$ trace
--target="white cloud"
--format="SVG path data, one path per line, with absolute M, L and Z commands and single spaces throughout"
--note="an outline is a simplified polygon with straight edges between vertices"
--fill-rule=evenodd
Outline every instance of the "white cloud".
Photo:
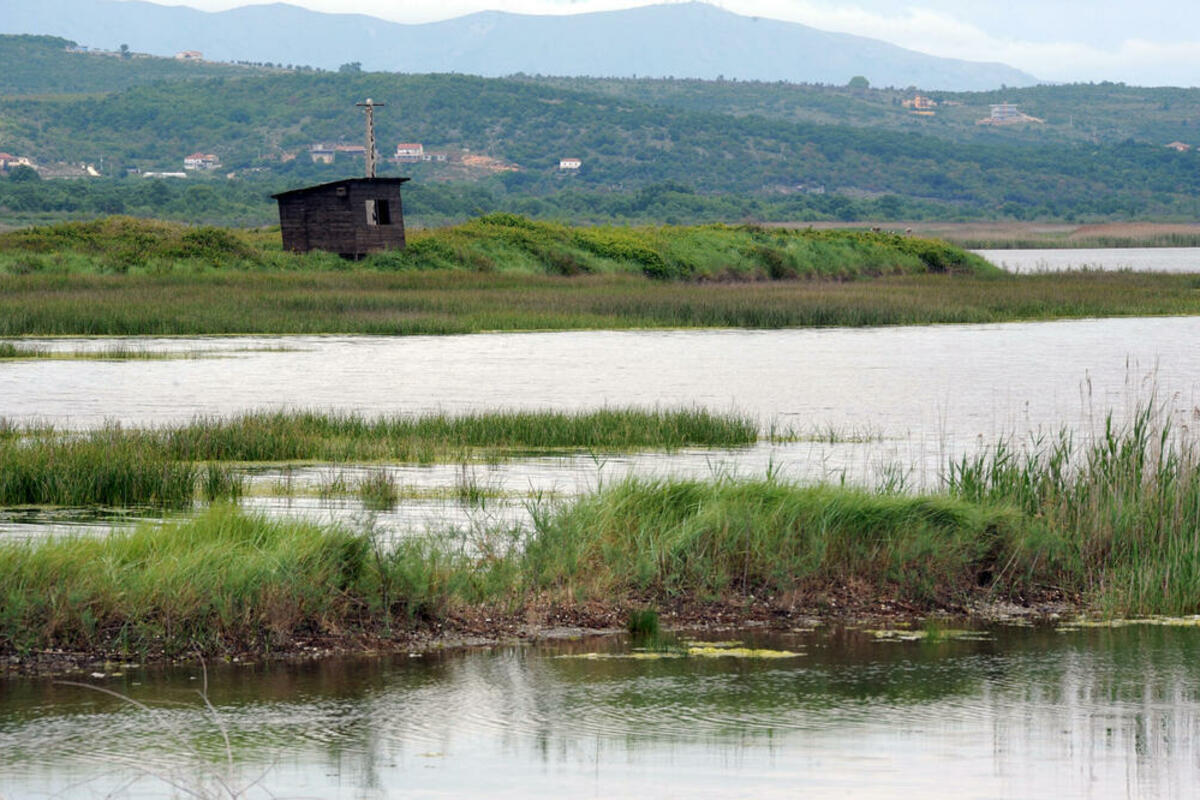
M 969 3 L 961 11 L 947 12 L 920 5 L 921 0 L 911 0 L 912 5 L 888 4 L 887 11 L 830 0 L 719 0 L 713 3 L 734 13 L 797 22 L 820 29 L 870 37 L 936 56 L 1005 63 L 1051 81 L 1094 81 L 1109 80 L 1143 84 L 1200 85 L 1200 41 L 1164 43 L 1131 37 L 1112 48 L 1077 41 L 1045 42 L 995 35 L 968 21 Z M 636 7 L 652 0 L 388 0 L 290 0 L 317 11 L 337 13 L 363 13 L 398 22 L 415 23 L 446 19 L 482 10 L 497 9 L 515 13 L 538 14 L 582 13 Z M 246 4 L 241 0 L 156 0 L 164 3 L 219 10 Z M 1026 14 L 1036 26 L 1037 10 L 1019 0 L 1010 0 L 1016 13 Z M 1123 21 L 1114 17 L 1111 24 L 1119 27 Z

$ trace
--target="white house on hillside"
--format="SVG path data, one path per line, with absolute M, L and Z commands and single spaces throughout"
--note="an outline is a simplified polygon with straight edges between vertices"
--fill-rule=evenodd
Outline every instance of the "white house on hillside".
M 406 162 L 418 162 L 423 160 L 424 154 L 423 144 L 419 143 L 399 143 L 396 148 L 395 157 L 397 161 Z
M 198 152 L 185 157 L 183 165 L 185 170 L 215 169 L 221 166 L 217 155 Z
M 577 170 L 581 168 L 582 164 L 582 160 L 578 158 L 564 158 L 560 160 L 559 169 L 562 170 Z

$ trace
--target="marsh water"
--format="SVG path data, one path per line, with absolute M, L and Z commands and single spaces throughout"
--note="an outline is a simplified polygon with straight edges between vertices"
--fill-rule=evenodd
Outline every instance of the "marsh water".
M 0 679 L 0 797 L 163 797 L 257 782 L 248 797 L 744 797 L 1163 798 L 1192 796 L 1200 780 L 1200 625 L 1072 629 L 999 627 L 973 635 L 881 640 L 869 631 L 824 629 L 768 635 L 748 630 L 703 636 L 796 653 L 788 657 L 637 657 L 624 636 L 392 657 L 169 669 L 110 664 L 76 678 L 148 705 L 45 679 Z M 78 430 L 106 423 L 157 425 L 265 408 L 312 408 L 374 415 L 526 408 L 585 409 L 601 406 L 697 406 L 746 414 L 792 436 L 739 449 L 635 453 L 536 453 L 506 461 L 424 465 L 314 465 L 253 471 L 245 504 L 266 513 L 381 526 L 399 535 L 526 520 L 531 501 L 574 495 L 625 475 L 780 475 L 797 479 L 935 487 L 948 460 L 977 452 L 1005 436 L 1027 443 L 1067 429 L 1082 438 L 1149 405 L 1182 432 L 1200 424 L 1200 318 L 1156 318 L 874 329 L 580 332 L 389 338 L 344 336 L 45 340 L 36 345 L 64 352 L 129 348 L 188 358 L 0 361 L 0 418 Z M 0 537 L 100 534 L 154 512 L 24 509 L 0 512 Z M 396 509 L 368 513 L 354 497 L 324 490 L 386 468 L 406 490 Z M 455 499 L 468 484 L 482 499 Z M 207 681 L 210 711 L 195 691 Z
M 1158 248 L 1061 248 L 981 250 L 974 251 L 990 262 L 1011 272 L 1020 273 L 1057 272 L 1071 270 L 1113 271 L 1118 270 L 1187 273 L 1200 272 L 1200 248 L 1188 247 L 1164 247 Z
M 0 416 L 19 424 L 47 423 L 66 430 L 106 424 L 157 425 L 254 409 L 309 408 L 376 415 L 525 408 L 585 409 L 603 406 L 693 406 L 745 414 L 792 436 L 738 449 L 635 453 L 543 453 L 501 462 L 382 466 L 402 488 L 402 502 L 391 510 L 371 513 L 371 524 L 395 536 L 437 528 L 527 520 L 532 500 L 574 495 L 625 475 L 760 476 L 910 487 L 936 487 L 949 460 L 975 453 L 1006 436 L 1022 444 L 1067 428 L 1085 437 L 1102 427 L 1109 412 L 1120 424 L 1139 406 L 1155 405 L 1181 429 L 1200 422 L 1200 318 L 1177 317 L 863 329 L 719 330 L 475 334 L 439 337 L 316 336 L 141 339 L 54 339 L 32 342 L 41 348 L 65 352 L 122 348 L 190 356 L 173 359 L 82 360 L 34 359 L 0 362 Z M 363 506 L 327 488 L 353 484 L 368 468 L 353 464 L 255 470 L 245 504 L 265 512 L 361 524 Z M 111 528 L 110 522 L 63 510 L 0 512 L 0 536 Z M 481 495 L 483 502 L 460 503 L 457 495 Z
M 172 797 L 170 782 L 217 796 L 217 777 L 236 790 L 259 780 L 245 797 L 370 798 L 496 797 L 857 798 L 1186 798 L 1200 785 L 1200 627 L 995 628 L 958 639 L 952 630 L 913 641 L 881 639 L 869 630 L 819 629 L 771 635 L 751 631 L 704 632 L 704 639 L 788 651 L 792 657 L 635 655 L 624 636 L 409 656 L 209 666 L 207 711 L 197 691 L 206 678 L 197 667 L 155 670 L 117 665 L 82 681 L 127 696 L 127 700 L 46 679 L 0 680 L 0 797 Z

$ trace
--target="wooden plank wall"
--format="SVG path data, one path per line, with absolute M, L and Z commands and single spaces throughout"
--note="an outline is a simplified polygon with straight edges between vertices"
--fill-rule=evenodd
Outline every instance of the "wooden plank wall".
M 279 198 L 280 218 L 284 249 L 296 252 L 305 252 L 315 249 L 338 253 L 348 257 L 359 257 L 367 253 L 405 247 L 405 235 L 399 184 L 371 184 L 358 182 L 317 188 L 312 191 Z M 387 200 L 390 208 L 391 225 L 367 225 L 367 200 Z M 347 189 L 341 197 L 337 190 L 342 187 Z

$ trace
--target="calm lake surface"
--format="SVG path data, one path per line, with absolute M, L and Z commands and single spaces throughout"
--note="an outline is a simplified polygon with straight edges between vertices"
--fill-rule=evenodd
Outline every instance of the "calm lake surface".
M 1066 248 L 977 250 L 973 251 L 997 266 L 1014 273 L 1056 272 L 1070 270 L 1122 270 L 1183 273 L 1200 272 L 1200 248 L 1178 247 L 1174 248 L 1103 248 L 1081 249 Z
M 704 636 L 794 652 L 794 658 L 577 658 L 583 654 L 628 655 L 624 636 L 540 646 L 504 646 L 475 652 L 380 659 L 339 659 L 300 664 L 209 667 L 209 698 L 232 743 L 233 769 L 227 767 L 219 730 L 195 691 L 203 682 L 199 669 L 109 668 L 121 675 L 83 679 L 154 707 L 153 714 L 92 690 L 31 679 L 0 680 L 0 793 L 5 797 L 171 797 L 164 777 L 195 789 L 217 774 L 239 787 L 263 779 L 246 797 L 377 798 L 492 797 L 861 798 L 1187 798 L 1200 786 L 1200 629 L 1138 626 L 1111 629 L 995 628 L 976 640 L 880 641 L 864 630 L 822 630 L 766 637 L 746 631 Z

